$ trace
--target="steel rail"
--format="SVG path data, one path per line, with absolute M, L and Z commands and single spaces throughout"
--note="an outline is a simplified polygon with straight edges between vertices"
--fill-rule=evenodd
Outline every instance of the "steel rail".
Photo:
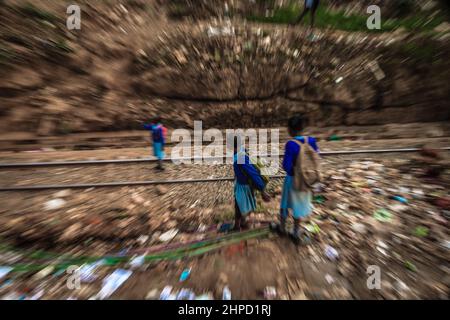
M 0 187 L 0 192 L 13 191 L 26 191 L 41 190 L 64 189 L 86 189 L 90 188 L 113 187 L 136 186 L 156 185 L 171 184 L 194 183 L 204 183 L 213 182 L 230 181 L 234 181 L 234 177 L 223 177 L 219 178 L 199 179 L 185 179 L 163 180 L 130 181 L 122 182 L 95 183 L 77 184 L 65 184 L 43 185 L 17 186 L 4 187 Z M 286 177 L 284 175 L 273 175 L 268 177 L 273 179 Z
M 94 165 L 115 164 L 156 162 L 157 158 L 150 158 L 115 159 L 105 160 L 90 160 L 68 161 L 33 162 L 17 163 L 0 163 L 0 168 L 18 168 L 37 167 L 60 166 Z M 394 153 L 400 153 L 417 152 L 421 150 L 421 148 L 398 148 L 396 149 L 371 149 L 353 150 L 331 151 L 327 151 L 321 152 L 321 156 L 349 155 L 356 154 L 371 154 Z M 233 156 L 211 156 L 209 157 L 189 157 L 169 158 L 165 158 L 162 160 L 168 162 L 168 161 L 184 163 L 187 161 L 196 161 L 194 160 L 210 161 L 227 159 L 231 159 Z M 276 156 L 281 157 L 284 155 L 280 154 L 270 155 L 266 154 L 258 155 L 258 157 L 267 158 Z M 445 151 L 449 151 L 450 147 L 443 147 L 436 150 Z

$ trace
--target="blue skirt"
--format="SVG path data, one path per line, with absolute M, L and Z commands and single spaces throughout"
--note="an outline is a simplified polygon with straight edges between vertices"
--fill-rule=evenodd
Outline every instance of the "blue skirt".
M 153 145 L 154 155 L 158 160 L 162 160 L 163 159 L 165 155 L 164 156 L 163 144 L 160 142 L 153 142 Z
M 243 216 L 247 215 L 247 214 L 256 210 L 256 198 L 253 191 L 249 185 L 247 184 L 241 184 L 236 181 L 235 180 L 234 193 L 235 199 L 240 211 Z
M 294 190 L 293 185 L 294 177 L 287 175 L 284 182 L 281 202 L 280 211 L 283 216 L 287 217 L 288 213 L 288 209 L 291 209 L 294 218 L 297 219 L 307 217 L 311 213 L 313 209 L 312 198 L 312 194 L 310 191 L 304 192 Z

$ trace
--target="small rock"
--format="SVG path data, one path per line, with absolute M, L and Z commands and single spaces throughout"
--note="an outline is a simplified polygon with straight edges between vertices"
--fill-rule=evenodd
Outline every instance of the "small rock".
M 35 280 L 38 280 L 42 279 L 47 276 L 53 272 L 54 268 L 53 266 L 48 266 L 41 270 L 33 276 L 34 281 Z
M 337 259 L 339 256 L 339 252 L 338 254 L 337 250 L 332 247 L 328 245 L 327 245 L 325 249 L 325 254 L 329 259 L 333 261 Z
M 366 229 L 364 225 L 360 223 L 354 223 L 352 226 L 352 228 L 355 232 L 362 233 L 362 234 L 366 233 Z
M 75 223 L 65 230 L 61 237 L 59 238 L 61 241 L 70 240 L 74 238 L 76 236 L 83 226 L 81 223 Z
M 176 235 L 177 235 L 178 231 L 177 229 L 172 229 L 162 234 L 161 235 L 159 238 L 160 241 L 165 242 L 172 240 Z
M 169 220 L 171 221 L 168 221 L 165 225 L 166 228 L 173 229 L 177 226 L 177 221 L 173 220 Z
M 46 202 L 44 206 L 45 208 L 45 210 L 54 210 L 58 209 L 62 207 L 66 204 L 66 201 L 62 199 L 58 198 L 57 199 L 53 199 Z
M 137 243 L 138 242 L 142 245 L 146 243 L 148 241 L 149 237 L 148 235 L 142 235 L 137 239 Z
M 65 198 L 71 195 L 71 193 L 70 189 L 64 189 L 66 190 L 62 190 L 54 194 L 54 197 L 57 198 Z
M 145 201 L 145 199 L 141 196 L 137 194 L 133 194 L 132 197 L 132 201 L 136 203 L 137 204 L 143 204 Z
M 219 277 L 218 282 L 224 284 L 228 283 L 228 277 L 225 273 L 221 272 L 223 273 L 220 273 Z
M 272 300 L 276 298 L 277 294 L 276 288 L 271 286 L 269 286 L 264 289 L 264 298 L 268 300 Z
M 330 284 L 331 284 L 335 282 L 335 280 L 330 274 L 326 274 L 325 278 L 329 285 Z
M 158 194 L 158 195 L 162 195 L 166 194 L 168 190 L 167 189 L 167 188 L 161 185 L 158 185 L 156 188 L 156 190 Z
M 434 31 L 442 33 L 450 32 L 450 23 L 446 22 L 444 22 L 442 23 L 436 27 L 435 27 Z
M 151 290 L 150 290 L 147 294 L 145 299 L 148 300 L 157 300 L 159 296 L 158 291 L 158 289 L 153 289 Z

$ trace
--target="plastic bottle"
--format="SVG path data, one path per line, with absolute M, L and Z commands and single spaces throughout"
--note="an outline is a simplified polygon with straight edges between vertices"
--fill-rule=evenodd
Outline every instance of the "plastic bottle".
M 225 286 L 223 290 L 223 295 L 222 300 L 231 300 L 231 292 L 228 286 Z

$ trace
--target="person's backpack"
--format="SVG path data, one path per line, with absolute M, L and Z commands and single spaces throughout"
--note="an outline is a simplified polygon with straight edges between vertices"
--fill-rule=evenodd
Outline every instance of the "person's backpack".
M 167 128 L 162 125 L 161 126 L 164 140 L 165 139 L 167 138 Z
M 158 126 L 152 130 L 152 135 L 153 141 L 160 141 L 162 140 L 162 136 L 163 132 L 162 126 Z
M 321 179 L 320 168 L 320 157 L 316 151 L 310 146 L 308 137 L 304 135 L 304 142 L 299 141 L 295 139 L 291 140 L 299 145 L 300 150 L 294 165 L 294 181 L 293 186 L 295 190 L 300 191 L 308 191 L 312 189 L 314 184 L 318 183 Z

